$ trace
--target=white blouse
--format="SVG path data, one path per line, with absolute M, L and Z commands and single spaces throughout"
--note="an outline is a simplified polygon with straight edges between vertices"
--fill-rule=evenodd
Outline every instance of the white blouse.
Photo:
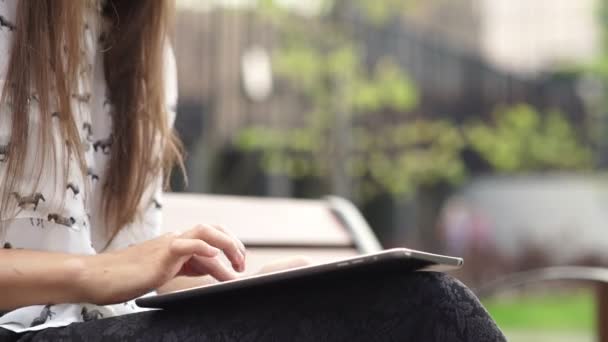
M 161 224 L 161 174 L 144 196 L 141 204 L 142 216 L 134 223 L 124 228 L 110 241 L 106 239 L 104 218 L 101 214 L 101 188 L 105 181 L 111 146 L 112 122 L 109 113 L 112 109 L 107 100 L 107 87 L 104 77 L 103 52 L 98 45 L 100 30 L 99 9 L 89 9 L 86 15 L 85 45 L 87 62 L 93 67 L 89 77 L 80 79 L 78 88 L 72 96 L 74 118 L 80 130 L 88 172 L 82 176 L 75 159 L 68 170 L 63 170 L 62 151 L 57 151 L 57 171 L 44 169 L 40 182 L 35 182 L 37 174 L 26 175 L 20 190 L 10 198 L 17 204 L 17 211 L 14 219 L 4 219 L 5 233 L 0 235 L 0 248 L 10 248 L 92 255 L 125 247 L 158 236 Z M 122 304 L 105 306 L 82 303 L 28 306 L 6 313 L 0 317 L 0 327 L 17 332 L 63 326 L 72 323 L 142 311 L 131 301 Z M 7 65 L 14 31 L 20 29 L 14 26 L 18 1 L 0 1 L 0 88 L 4 86 Z M 175 60 L 171 50 L 168 46 L 165 55 L 165 71 L 167 107 L 172 113 L 168 119 L 172 121 L 177 97 L 177 88 Z M 7 160 L 6 147 L 11 141 L 10 120 L 7 106 L 0 107 L 0 179 L 3 179 Z M 36 155 L 36 139 L 40 112 L 34 99 L 30 104 L 30 137 L 26 159 L 26 170 L 32 170 L 27 165 L 34 162 Z M 68 184 L 63 181 L 64 172 L 68 172 Z M 62 141 L 61 135 L 55 134 L 56 141 Z M 27 185 L 37 184 L 35 188 Z

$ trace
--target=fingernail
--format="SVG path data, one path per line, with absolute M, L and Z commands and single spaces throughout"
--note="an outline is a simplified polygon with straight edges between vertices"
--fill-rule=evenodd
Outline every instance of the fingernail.
M 240 272 L 239 273 L 243 271 L 244 267 L 244 265 L 240 263 L 236 264 L 232 264 L 233 268 L 236 272 Z
M 218 255 L 220 251 L 219 249 L 214 247 L 210 247 L 210 249 L 211 253 L 209 253 L 213 256 L 217 256 Z
M 238 258 L 237 271 L 241 272 L 244 270 L 245 262 L 245 257 L 243 253 L 239 250 L 237 254 L 238 254 Z

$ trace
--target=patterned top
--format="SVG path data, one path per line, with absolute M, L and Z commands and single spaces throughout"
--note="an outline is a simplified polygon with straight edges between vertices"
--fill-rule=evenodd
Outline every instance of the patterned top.
M 72 93 L 72 106 L 75 120 L 81 132 L 82 146 L 88 169 L 87 174 L 82 175 L 75 159 L 68 170 L 62 170 L 64 152 L 57 151 L 57 172 L 50 172 L 44 168 L 41 181 L 36 182 L 37 174 L 25 175 L 22 187 L 11 198 L 17 206 L 15 218 L 5 222 L 5 234 L 0 234 L 0 248 L 16 248 L 90 255 L 122 248 L 158 236 L 161 224 L 161 174 L 144 195 L 141 206 L 143 214 L 132 224 L 123 228 L 117 236 L 110 241 L 106 239 L 104 219 L 101 213 L 101 186 L 105 180 L 112 143 L 111 103 L 107 100 L 107 86 L 104 78 L 103 51 L 98 45 L 101 32 L 99 8 L 89 8 L 86 13 L 85 38 L 85 53 L 89 71 L 79 81 L 78 89 Z M 17 332 L 63 326 L 77 322 L 141 311 L 132 301 L 118 305 L 100 306 L 85 303 L 29 306 L 6 313 L 0 317 L 0 327 Z M 15 24 L 17 1 L 0 1 L 0 88 L 4 86 L 7 65 L 14 32 L 19 29 Z M 175 61 L 171 49 L 167 46 L 165 56 L 165 86 L 168 110 L 175 108 L 177 93 Z M 10 140 L 10 118 L 7 105 L 0 108 L 0 177 L 5 170 Z M 32 170 L 27 164 L 33 162 L 36 155 L 36 132 L 39 128 L 37 117 L 41 114 L 36 106 L 35 95 L 30 103 L 30 140 L 25 161 L 27 170 Z M 62 137 L 57 134 L 53 137 L 61 142 Z M 35 188 L 26 187 L 29 184 L 37 184 Z M 67 171 L 67 185 L 63 180 Z M 175 118 L 172 110 L 169 120 Z

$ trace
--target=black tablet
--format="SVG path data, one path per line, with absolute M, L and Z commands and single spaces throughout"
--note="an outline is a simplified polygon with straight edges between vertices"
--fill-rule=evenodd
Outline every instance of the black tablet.
M 221 298 L 223 296 L 231 296 L 255 291 L 274 290 L 278 287 L 305 283 L 312 284 L 322 282 L 326 284 L 341 278 L 369 276 L 375 273 L 394 272 L 430 271 L 443 272 L 454 270 L 463 266 L 463 259 L 455 257 L 434 254 L 403 248 L 396 248 L 375 253 L 358 256 L 333 262 L 302 267 L 270 273 L 245 277 L 234 280 L 222 282 L 160 295 L 143 297 L 136 300 L 136 304 L 141 307 L 152 308 L 166 308 L 177 307 L 186 303 L 192 303 Z

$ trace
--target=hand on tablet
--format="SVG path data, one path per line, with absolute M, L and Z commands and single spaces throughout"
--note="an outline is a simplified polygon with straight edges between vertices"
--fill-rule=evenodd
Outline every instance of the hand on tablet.
M 222 251 L 231 263 L 234 271 L 241 272 L 245 271 L 246 257 L 246 249 L 243 243 L 230 232 L 226 229 L 220 226 L 212 225 L 200 225 L 180 235 L 173 243 L 172 247 L 178 251 L 183 248 L 185 253 L 196 251 L 197 245 L 206 244 L 218 249 Z M 178 275 L 193 276 L 209 275 L 216 279 L 221 281 L 230 280 L 238 277 L 220 261 L 216 254 L 211 257 L 195 253 L 191 253 L 191 257 L 183 266 Z
M 232 234 L 222 227 L 210 225 L 200 225 L 180 234 L 174 233 L 166 234 L 158 238 L 114 252 L 104 253 L 84 258 L 86 270 L 80 280 L 83 289 L 92 303 L 99 304 L 119 303 L 142 295 L 163 285 L 177 276 L 198 276 L 209 275 L 221 281 L 238 278 L 236 273 L 245 271 L 246 254 L 245 245 Z M 232 264 L 232 269 L 222 263 L 218 258 L 221 250 Z

